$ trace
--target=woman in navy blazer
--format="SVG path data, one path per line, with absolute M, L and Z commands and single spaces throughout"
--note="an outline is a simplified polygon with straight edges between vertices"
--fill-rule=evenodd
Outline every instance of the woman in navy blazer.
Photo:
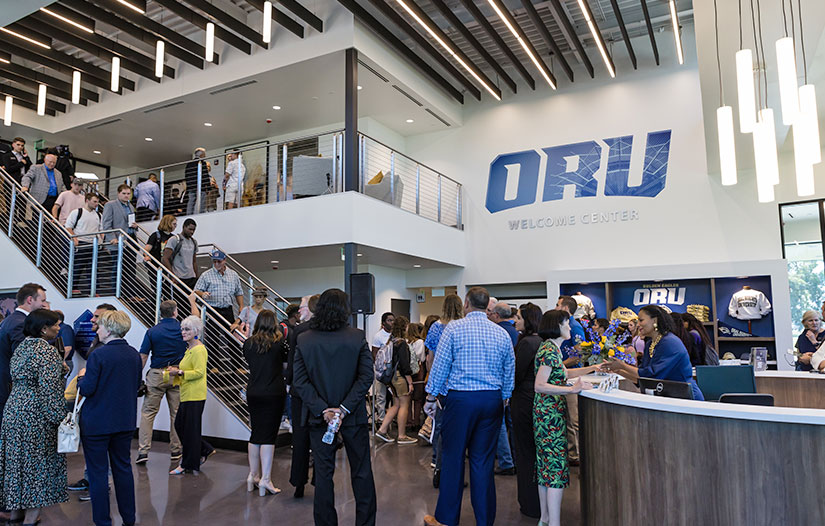
M 89 355 L 86 368 L 80 372 L 81 377 L 78 383 L 80 395 L 86 399 L 83 406 L 80 426 L 88 476 L 94 524 L 98 526 L 111 526 L 108 489 L 109 458 L 119 512 L 124 525 L 133 525 L 135 521 L 135 498 L 134 483 L 130 460 L 130 447 L 137 420 L 137 392 L 141 381 L 142 363 L 138 351 L 129 345 L 123 338 L 132 325 L 128 314 L 122 311 L 107 311 L 99 317 L 97 334 L 103 345 Z

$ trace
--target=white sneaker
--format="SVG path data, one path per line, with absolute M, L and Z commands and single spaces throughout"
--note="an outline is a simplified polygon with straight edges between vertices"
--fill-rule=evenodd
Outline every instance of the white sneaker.
M 289 420 L 290 419 L 285 419 L 281 422 L 279 430 L 283 431 L 287 431 L 286 432 L 292 433 L 292 426 Z

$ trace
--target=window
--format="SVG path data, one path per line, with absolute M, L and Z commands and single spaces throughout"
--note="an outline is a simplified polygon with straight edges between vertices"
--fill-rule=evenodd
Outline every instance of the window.
M 801 321 L 803 313 L 808 310 L 819 311 L 825 298 L 825 261 L 823 261 L 823 228 L 825 221 L 825 200 L 780 205 L 780 212 L 783 249 L 783 256 L 787 260 L 789 276 L 792 325 L 795 336 L 803 332 Z

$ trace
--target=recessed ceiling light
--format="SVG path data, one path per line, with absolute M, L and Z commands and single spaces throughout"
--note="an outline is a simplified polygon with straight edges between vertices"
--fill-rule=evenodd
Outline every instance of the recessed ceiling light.
M 272 109 L 275 110 L 280 110 L 281 108 L 280 106 L 276 105 L 272 106 Z
M 406 123 L 412 123 L 415 121 L 412 119 L 408 119 L 407 118 Z
M 357 90 L 361 90 L 363 89 L 362 86 L 358 85 L 357 88 Z
M 145 140 L 145 141 L 150 142 L 154 140 L 150 137 L 146 137 Z
M 204 126 L 208 127 L 212 127 L 212 123 L 208 122 L 206 122 L 205 121 Z
M 272 260 L 271 262 L 272 264 L 276 264 L 279 263 L 279 260 Z
M 94 150 L 93 153 L 98 155 L 101 154 L 101 151 L 97 150 Z
M 419 264 L 414 264 L 413 267 L 416 268 L 421 268 L 421 265 Z
M 364 255 L 360 253 L 357 254 L 358 257 L 362 257 Z

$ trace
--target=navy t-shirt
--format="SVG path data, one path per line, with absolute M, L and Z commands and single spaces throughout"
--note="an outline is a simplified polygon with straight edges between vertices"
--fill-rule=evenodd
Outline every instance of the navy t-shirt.
M 807 336 L 808 330 L 806 329 L 797 339 L 796 347 L 801 355 L 809 352 L 813 353 L 817 351 L 817 347 L 812 344 Z M 804 364 L 797 361 L 796 368 L 797 371 L 810 371 L 814 368 L 809 364 Z M 816 338 L 819 343 L 825 340 L 825 330 L 824 330 L 818 334 Z
M 180 324 L 175 318 L 163 318 L 157 325 L 146 331 L 139 353 L 148 355 L 151 351 L 151 359 L 150 368 L 163 368 L 170 365 L 177 365 L 183 357 L 186 351 L 187 345 L 182 339 Z

